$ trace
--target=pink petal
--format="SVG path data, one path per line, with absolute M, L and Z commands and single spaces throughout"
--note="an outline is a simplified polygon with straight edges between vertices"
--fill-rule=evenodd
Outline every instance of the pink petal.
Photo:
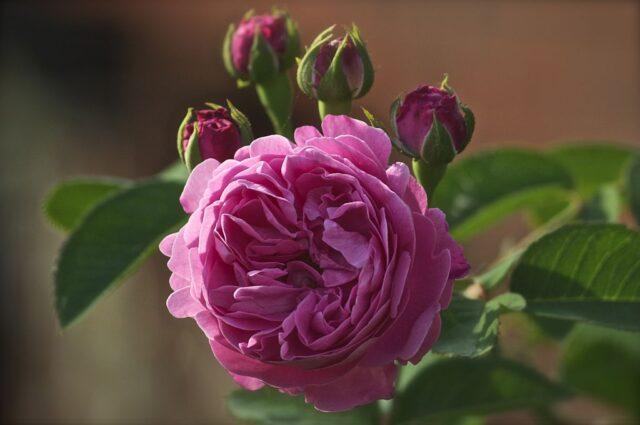
M 304 146 L 307 140 L 319 137 L 322 137 L 321 133 L 313 126 L 301 126 L 296 129 L 294 133 L 294 140 L 298 146 Z
M 181 196 L 180 201 L 186 213 L 191 213 L 196 210 L 201 199 L 207 187 L 207 184 L 212 177 L 215 170 L 220 164 L 217 160 L 210 158 L 197 165 L 192 171 L 188 179 Z
M 178 233 L 175 233 L 165 236 L 159 245 L 159 248 L 162 254 L 168 257 L 171 255 L 172 248 L 176 237 Z
M 255 391 L 261 389 L 265 384 L 261 381 L 257 379 L 253 378 L 230 373 L 231 376 L 235 382 L 245 389 L 251 391 Z
M 234 159 L 238 161 L 241 161 L 250 157 L 250 147 L 248 146 L 243 146 L 238 149 L 234 155 Z
M 356 367 L 338 379 L 328 384 L 320 386 L 309 386 L 304 389 L 306 402 L 313 404 L 318 410 L 328 412 L 335 412 L 349 410 L 355 407 L 371 403 L 380 399 L 393 399 L 397 368 L 393 363 L 382 367 L 369 368 L 365 367 Z
M 271 135 L 269 136 L 262 137 L 253 141 L 250 146 L 250 153 L 253 158 L 261 155 L 286 155 L 292 152 L 292 144 L 285 137 L 277 135 Z
M 450 257 L 448 251 L 442 251 L 434 255 L 435 241 L 436 236 L 433 224 L 426 217 L 414 213 L 414 218 L 416 233 L 416 249 L 414 263 L 407 282 L 408 297 L 410 301 L 395 321 L 369 351 L 361 364 L 369 366 L 379 366 L 387 364 L 397 359 L 408 360 L 416 355 L 422 343 L 427 336 L 433 320 L 439 309 L 439 300 L 447 282 L 450 266 Z
M 267 363 L 247 357 L 215 339 L 210 341 L 210 345 L 215 356 L 225 369 L 232 373 L 256 378 L 270 385 L 281 388 L 288 388 L 324 384 L 334 380 L 343 375 L 354 366 L 351 362 L 343 362 L 339 364 L 323 368 L 305 369 L 290 365 Z
M 357 137 L 366 142 L 374 153 L 380 163 L 386 165 L 391 151 L 391 143 L 386 133 L 382 130 L 368 125 L 362 121 L 351 118 L 345 115 L 327 115 L 322 122 L 322 129 L 325 136 L 330 137 L 335 137 L 349 134 Z
M 408 168 L 405 164 L 400 162 L 396 162 L 387 168 L 386 173 L 388 181 L 388 186 L 401 197 L 404 195 L 408 185 L 411 178 L 411 174 Z
M 168 297 L 166 305 L 169 311 L 174 317 L 179 318 L 192 317 L 203 310 L 203 306 L 191 297 L 191 287 L 185 287 L 173 293 Z

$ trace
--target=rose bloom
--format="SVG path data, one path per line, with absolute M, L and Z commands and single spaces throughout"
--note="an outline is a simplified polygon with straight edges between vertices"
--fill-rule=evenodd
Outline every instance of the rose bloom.
M 161 241 L 160 250 L 169 257 L 170 283 L 173 290 L 166 303 L 174 317 L 193 317 L 209 340 L 214 356 L 241 386 L 253 391 L 267 384 L 289 394 L 304 394 L 306 401 L 323 411 L 339 411 L 393 396 L 398 364 L 418 362 L 438 338 L 441 324 L 439 312 L 450 302 L 453 280 L 461 277 L 469 270 L 461 249 L 449 236 L 443 212 L 428 208 L 425 193 L 402 162 L 386 166 L 392 145 L 385 132 L 348 117 L 328 115 L 322 123 L 322 133 L 310 126 L 296 129 L 295 144 L 278 135 L 259 138 L 237 152 L 234 159 L 221 163 L 209 158 L 194 169 L 179 200 L 190 217 L 185 227 Z

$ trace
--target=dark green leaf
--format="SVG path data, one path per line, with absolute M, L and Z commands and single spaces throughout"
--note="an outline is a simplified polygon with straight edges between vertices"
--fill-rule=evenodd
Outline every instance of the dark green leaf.
M 509 214 L 538 202 L 549 202 L 550 198 L 566 198 L 573 183 L 571 177 L 560 164 L 540 153 L 509 149 L 484 152 L 453 163 L 439 185 L 434 197 L 432 205 L 441 208 L 446 214 L 454 236 L 459 239 L 468 238 Z
M 72 233 L 62 248 L 58 261 L 55 279 L 56 308 L 61 325 L 65 327 L 80 316 L 84 312 L 108 289 L 134 269 L 149 253 L 157 249 L 157 244 L 161 238 L 182 223 L 185 217 L 178 200 L 183 187 L 181 183 L 158 181 L 148 181 L 127 188 L 104 200 L 93 208 Z
M 492 356 L 473 359 L 453 358 L 434 362 L 420 371 L 403 392 L 396 397 L 392 414 L 393 424 L 416 423 L 429 423 L 430 419 L 435 417 L 489 413 L 522 408 L 545 406 L 567 396 L 569 392 L 559 385 L 551 382 L 533 370 L 519 364 Z
M 636 222 L 640 224 L 640 156 L 637 156 L 630 165 L 627 177 L 627 189 L 631 211 L 635 218 Z
M 581 142 L 583 143 L 558 147 L 549 153 L 550 157 L 562 164 L 570 173 L 579 191 L 584 197 L 589 198 L 594 195 L 600 186 L 621 180 L 622 173 L 630 158 L 630 149 L 617 145 L 599 144 L 592 142 Z
M 53 224 L 66 231 L 73 229 L 93 206 L 108 196 L 119 190 L 129 183 L 125 180 L 103 177 L 96 177 L 94 178 L 78 178 L 60 183 L 51 192 L 45 201 L 44 208 L 46 214 Z
M 241 390 L 235 391 L 229 396 L 228 406 L 233 415 L 239 419 L 262 425 L 278 425 L 285 424 L 308 425 L 373 425 L 379 423 L 379 412 L 376 403 L 345 412 L 337 413 L 324 413 L 317 410 L 312 405 L 306 404 L 303 397 L 295 397 L 283 394 L 271 388 L 264 388 L 254 392 Z
M 487 302 L 465 298 L 460 296 L 454 296 L 448 309 L 442 312 L 443 325 L 440 338 L 433 348 L 434 353 L 450 356 L 461 356 L 472 357 L 484 355 L 493 348 L 498 335 L 500 314 L 511 311 L 521 311 L 525 306 L 525 301 L 519 294 L 507 293 L 498 296 Z
M 614 330 L 581 324 L 577 326 L 567 339 L 561 366 L 561 374 L 565 382 L 578 390 L 611 403 L 625 408 L 635 415 L 640 416 L 640 334 Z
M 525 297 L 528 311 L 539 315 L 572 320 L 582 320 L 630 330 L 640 330 L 640 235 L 619 225 L 605 224 L 575 224 L 566 226 L 545 236 L 529 246 L 512 274 L 511 289 Z

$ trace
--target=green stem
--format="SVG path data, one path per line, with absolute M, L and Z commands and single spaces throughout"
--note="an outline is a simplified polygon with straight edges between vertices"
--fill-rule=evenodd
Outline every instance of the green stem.
M 351 110 L 351 100 L 341 101 L 328 101 L 326 102 L 318 100 L 318 107 L 320 118 L 323 119 L 327 114 L 338 115 L 348 115 Z
M 435 165 L 431 165 L 420 159 L 413 159 L 413 168 L 414 174 L 419 183 L 423 186 L 427 194 L 428 198 L 432 197 L 437 186 L 446 172 L 447 164 Z
M 292 85 L 286 73 L 278 73 L 274 78 L 256 85 L 256 91 L 259 99 L 266 111 L 273 125 L 274 129 L 277 133 L 289 138 L 292 137 L 293 130 L 291 121 L 293 101 L 293 94 Z

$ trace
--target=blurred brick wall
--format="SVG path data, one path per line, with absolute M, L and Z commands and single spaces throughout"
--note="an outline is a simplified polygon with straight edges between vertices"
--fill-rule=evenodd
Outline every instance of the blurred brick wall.
M 76 174 L 116 174 L 135 178 L 157 171 L 174 159 L 174 133 L 187 105 L 229 97 L 252 118 L 258 133 L 268 132 L 268 123 L 251 90 L 237 91 L 221 65 L 219 50 L 228 22 L 238 19 L 247 9 L 265 10 L 270 2 L 206 1 L 115 1 L 4 2 L 2 6 L 2 95 L 0 107 L 0 192 L 5 205 L 0 211 L 3 235 L 1 240 L 2 306 L 3 369 L 2 416 L 8 422 L 111 423 L 231 423 L 222 398 L 234 386 L 210 354 L 208 345 L 193 322 L 171 319 L 163 304 L 169 290 L 163 260 L 157 257 L 96 306 L 85 319 L 62 334 L 57 327 L 52 307 L 51 268 L 62 236 L 48 227 L 40 215 L 40 201 L 54 180 Z M 635 1 L 453 1 L 331 1 L 317 2 L 281 2 L 298 21 L 305 44 L 327 25 L 357 23 L 367 41 L 377 73 L 373 91 L 359 104 L 384 117 L 393 97 L 423 82 L 437 83 L 446 71 L 453 86 L 474 109 L 478 123 L 472 151 L 499 144 L 539 146 L 569 139 L 618 140 L 640 146 L 640 9 Z M 315 104 L 300 95 L 296 98 L 296 122 L 316 124 Z M 497 249 L 493 239 L 484 238 L 468 246 L 471 258 L 483 259 L 481 253 Z

